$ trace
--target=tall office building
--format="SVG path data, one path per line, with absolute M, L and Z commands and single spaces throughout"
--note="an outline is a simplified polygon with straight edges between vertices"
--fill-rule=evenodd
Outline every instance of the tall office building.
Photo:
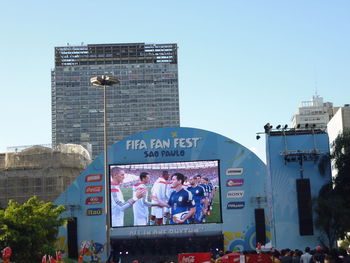
M 179 102 L 178 81 L 177 44 L 157 44 L 131 43 L 129 44 L 94 44 L 88 45 L 55 47 L 55 67 L 52 73 L 52 142 L 54 146 L 60 143 L 72 143 L 92 146 L 92 158 L 103 152 L 103 131 L 104 125 L 103 121 L 104 107 L 103 88 L 95 87 L 90 84 L 90 78 L 95 76 L 106 75 L 117 77 L 121 84 L 107 88 L 107 112 L 108 146 L 132 134 L 145 130 L 162 127 L 179 126 Z
M 329 138 L 331 153 L 334 151 L 334 143 L 337 137 L 345 131 L 350 129 L 350 104 L 346 104 L 342 107 L 335 107 L 334 110 L 334 115 L 327 125 L 327 131 Z M 338 171 L 335 167 L 335 160 L 332 160 L 331 162 L 332 176 L 334 177 L 336 176 Z
M 292 128 L 301 128 L 303 129 L 308 127 L 310 128 L 312 127 L 317 128 L 326 129 L 327 124 L 333 115 L 333 104 L 329 102 L 323 102 L 323 98 L 318 95 L 314 95 L 311 101 L 303 101 L 299 107 L 296 114 L 292 118 Z

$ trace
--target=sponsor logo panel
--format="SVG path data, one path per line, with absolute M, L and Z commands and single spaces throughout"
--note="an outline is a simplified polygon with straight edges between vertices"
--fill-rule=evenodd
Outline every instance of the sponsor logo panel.
M 103 200 L 103 197 L 101 196 L 94 196 L 90 197 L 87 197 L 85 203 L 87 205 L 101 204 Z
M 229 179 L 228 181 L 227 179 L 226 186 L 229 187 L 235 187 L 242 186 L 244 182 L 244 179 Z
M 103 212 L 102 208 L 91 208 L 86 210 L 86 215 L 89 216 L 97 216 L 102 214 Z
M 243 168 L 228 168 L 226 171 L 226 175 L 230 176 L 241 175 L 243 174 Z
M 85 189 L 85 193 L 90 194 L 98 193 L 102 192 L 103 187 L 102 185 L 98 185 L 96 186 L 87 186 Z
M 92 174 L 85 176 L 85 182 L 97 182 L 102 180 L 102 174 Z
M 244 191 L 243 190 L 240 190 L 236 191 L 228 191 L 227 194 L 227 198 L 243 198 L 244 194 Z
M 227 209 L 241 209 L 245 207 L 245 202 L 241 201 L 242 202 L 229 202 L 227 205 Z

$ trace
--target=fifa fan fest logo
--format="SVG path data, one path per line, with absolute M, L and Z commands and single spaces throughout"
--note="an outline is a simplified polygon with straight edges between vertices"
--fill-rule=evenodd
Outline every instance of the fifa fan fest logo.
M 164 157 L 181 157 L 185 156 L 185 150 L 197 147 L 201 139 L 200 137 L 192 137 L 188 138 L 184 138 L 160 139 L 151 139 L 148 141 L 142 139 L 138 140 L 126 140 L 126 150 L 146 150 L 143 152 L 145 158 Z
M 179 148 L 195 148 L 199 145 L 198 144 L 201 139 L 200 137 L 195 137 L 191 138 L 177 138 L 161 140 L 162 139 L 150 139 L 149 141 L 141 140 L 127 140 L 126 143 L 126 150 L 145 150 L 149 149 L 154 150 L 160 149 Z

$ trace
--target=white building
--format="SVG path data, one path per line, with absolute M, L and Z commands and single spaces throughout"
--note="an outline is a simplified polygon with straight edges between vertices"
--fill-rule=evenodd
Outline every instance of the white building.
M 327 124 L 333 115 L 333 103 L 329 102 L 323 102 L 323 98 L 318 95 L 314 95 L 311 101 L 303 101 L 299 107 L 296 114 L 292 118 L 292 128 L 307 128 L 309 127 L 325 129 L 327 126 Z
M 350 129 L 350 105 L 345 103 L 344 107 L 335 107 L 334 110 L 334 115 L 327 125 L 327 131 L 329 138 L 330 145 L 331 151 L 332 153 L 333 144 L 338 135 L 343 133 L 344 130 L 349 129 Z M 334 164 L 332 161 L 332 177 L 336 176 L 337 172 L 334 166 Z

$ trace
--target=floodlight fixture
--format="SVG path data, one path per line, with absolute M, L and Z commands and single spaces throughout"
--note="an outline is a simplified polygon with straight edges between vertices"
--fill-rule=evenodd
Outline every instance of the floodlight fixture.
M 110 76 L 102 75 L 103 76 L 98 76 L 90 78 L 90 83 L 94 86 L 103 87 L 104 100 L 104 177 L 105 189 L 104 187 L 105 193 L 105 205 L 106 227 L 106 255 L 108 259 L 110 252 L 110 230 L 111 226 L 110 217 L 110 199 L 109 180 L 108 163 L 107 140 L 107 87 L 109 87 L 120 83 L 118 79 L 114 77 Z
M 277 125 L 276 128 L 276 129 L 280 129 L 281 127 L 281 125 Z
M 103 75 L 101 76 L 92 77 L 90 80 L 90 83 L 95 86 L 99 86 L 102 87 L 115 85 L 120 83 L 118 79 L 114 77 L 110 76 Z

